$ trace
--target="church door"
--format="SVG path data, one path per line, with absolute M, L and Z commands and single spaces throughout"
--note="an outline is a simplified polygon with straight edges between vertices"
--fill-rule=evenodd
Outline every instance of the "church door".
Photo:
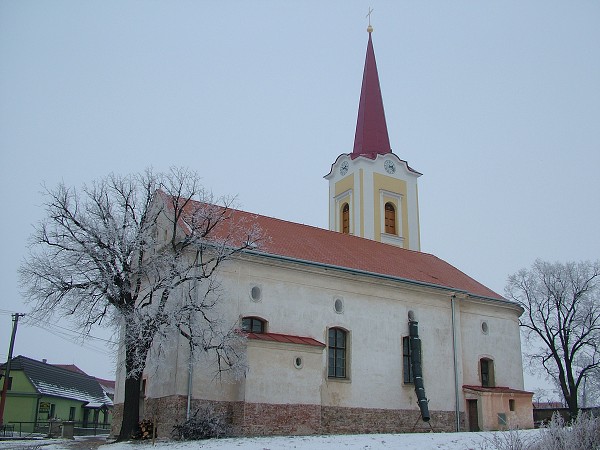
M 469 431 L 474 432 L 480 431 L 478 420 L 478 415 L 477 400 L 468 399 L 467 402 L 468 417 L 469 427 Z

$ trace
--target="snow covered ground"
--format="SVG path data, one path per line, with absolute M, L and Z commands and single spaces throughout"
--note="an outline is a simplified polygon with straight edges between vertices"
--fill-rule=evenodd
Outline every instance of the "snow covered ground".
M 157 441 L 154 448 L 151 442 L 120 443 L 107 446 L 101 446 L 99 450 L 190 450 L 194 449 L 211 450 L 330 450 L 334 449 L 353 450 L 369 450 L 382 449 L 411 450 L 469 450 L 492 449 L 491 441 L 497 433 L 488 432 L 470 433 L 439 433 L 393 434 L 342 435 L 240 438 L 234 438 L 188 442 L 171 442 Z M 55 440 L 45 440 L 43 441 L 0 441 L 0 449 L 35 449 L 39 445 L 43 445 L 43 450 L 60 450 L 82 448 L 79 442 Z M 520 436 L 528 440 L 536 439 L 538 430 L 519 431 Z

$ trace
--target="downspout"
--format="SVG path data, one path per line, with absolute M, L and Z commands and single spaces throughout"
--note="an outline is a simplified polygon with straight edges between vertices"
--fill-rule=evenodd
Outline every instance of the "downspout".
M 187 390 L 188 388 L 187 398 L 186 420 L 190 419 L 191 401 L 192 390 L 193 372 L 193 346 L 190 341 L 190 353 L 188 365 L 188 383 Z
M 40 400 L 41 400 L 42 396 L 41 394 L 38 394 L 36 402 L 36 406 L 34 418 L 34 426 L 33 424 L 34 430 L 38 427 L 37 426 Z
M 193 337 L 192 326 L 191 313 L 188 320 L 190 327 L 189 348 L 188 375 L 187 398 L 186 420 L 189 420 L 191 415 L 191 402 L 193 383 Z M 193 288 L 195 292 L 196 300 L 196 304 L 198 301 L 198 293 L 197 286 L 198 282 L 197 277 L 194 281 L 194 285 Z
M 421 414 L 422 420 L 426 422 L 430 421 L 430 415 L 428 407 L 428 401 L 425 394 L 424 384 L 422 371 L 421 354 L 421 341 L 418 335 L 418 322 L 411 318 L 409 312 L 409 328 L 410 346 L 411 362 L 414 386 L 417 399 Z
M 455 307 L 456 295 L 453 294 L 451 297 L 451 311 L 452 333 L 453 361 L 454 367 L 454 379 L 455 401 L 455 422 L 456 432 L 460 432 L 460 409 L 458 369 L 457 352 L 456 326 L 455 317 Z

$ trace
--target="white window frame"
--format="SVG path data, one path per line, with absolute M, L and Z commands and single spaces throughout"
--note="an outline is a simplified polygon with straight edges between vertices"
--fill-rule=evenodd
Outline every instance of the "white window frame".
M 380 207 L 381 241 L 385 243 L 403 246 L 404 240 L 402 224 L 403 199 L 403 195 L 385 190 L 380 190 Z M 385 232 L 385 204 L 391 200 L 395 200 L 396 218 L 396 236 Z
M 354 235 L 354 224 L 353 217 L 354 213 L 353 209 L 353 194 L 352 189 L 350 189 L 334 197 L 335 207 L 335 230 L 342 233 L 342 223 L 341 218 L 342 212 L 341 208 L 344 203 L 348 203 L 349 207 L 349 234 Z

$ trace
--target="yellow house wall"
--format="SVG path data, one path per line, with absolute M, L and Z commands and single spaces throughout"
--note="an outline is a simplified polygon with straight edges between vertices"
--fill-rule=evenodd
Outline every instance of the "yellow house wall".
M 352 173 L 347 176 L 341 180 L 335 183 L 335 189 L 334 193 L 335 197 L 336 197 L 348 191 L 352 191 L 354 187 L 354 173 Z M 337 231 L 341 231 L 341 211 L 339 210 L 339 206 L 334 203 L 332 208 L 338 208 L 334 213 L 335 223 L 340 225 L 335 227 Z M 355 233 L 354 226 L 354 220 L 350 220 L 350 233 L 353 234 Z M 350 214 L 352 218 L 355 210 L 355 205 L 350 203 Z M 353 202 L 356 201 L 353 196 Z
M 38 395 L 35 389 L 22 371 L 11 371 L 10 376 L 12 380 L 11 390 L 7 391 L 7 396 L 4 414 L 4 420 L 6 423 L 15 422 L 25 422 L 34 421 L 35 417 L 36 406 Z
M 466 398 L 478 400 L 478 404 L 479 426 L 482 431 L 487 431 L 502 430 L 512 428 L 528 429 L 533 427 L 532 394 L 512 393 L 501 393 L 479 392 L 475 393 L 471 392 L 466 394 Z M 505 414 L 506 418 L 506 424 L 502 425 L 499 421 L 498 414 Z M 509 400 L 515 400 L 515 406 L 514 411 L 510 411 Z

